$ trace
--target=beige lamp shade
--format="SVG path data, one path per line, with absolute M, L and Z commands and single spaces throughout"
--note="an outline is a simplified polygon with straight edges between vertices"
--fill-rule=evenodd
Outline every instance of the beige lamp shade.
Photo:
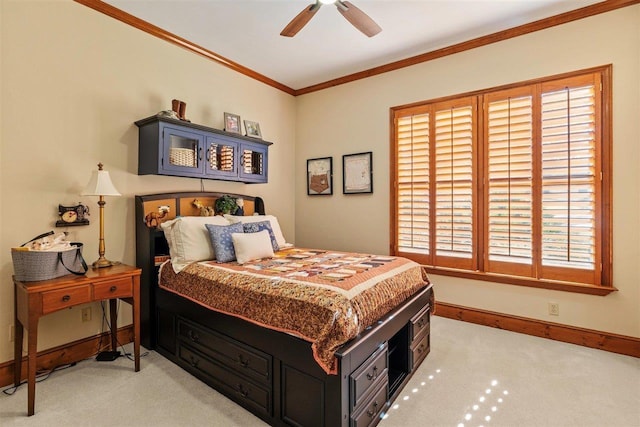
M 99 250 L 99 259 L 93 263 L 93 268 L 98 268 L 109 267 L 116 264 L 118 264 L 108 260 L 104 256 L 105 252 L 104 233 L 104 207 L 106 203 L 104 200 L 104 196 L 119 196 L 121 195 L 112 183 L 108 172 L 103 170 L 103 164 L 99 162 L 97 171 L 93 171 L 89 183 L 80 195 L 99 196 L 100 227 Z
M 108 171 L 102 170 L 102 164 L 99 164 L 99 170 L 93 171 L 89 182 L 86 187 L 81 193 L 81 195 L 88 196 L 119 196 L 121 195 L 115 187 L 112 182 Z

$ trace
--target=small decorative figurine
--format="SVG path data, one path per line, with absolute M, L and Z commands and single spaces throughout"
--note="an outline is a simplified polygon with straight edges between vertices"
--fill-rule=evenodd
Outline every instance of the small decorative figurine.
M 84 225 L 89 225 L 89 220 L 85 217 L 89 215 L 89 208 L 81 203 L 76 204 L 78 205 L 69 206 L 59 205 L 58 210 L 58 214 L 60 218 L 56 223 L 57 227 L 73 226 Z
M 180 120 L 190 122 L 190 120 L 186 119 L 185 115 L 186 113 L 186 103 L 183 101 L 175 99 L 173 99 L 172 102 L 172 109 L 177 115 Z
M 162 205 L 158 207 L 158 212 L 151 212 L 146 215 L 144 219 L 145 223 L 148 228 L 157 228 L 161 223 L 163 218 L 167 215 L 170 210 L 170 207 L 166 205 Z
M 200 216 L 215 216 L 215 211 L 213 207 L 204 206 L 200 200 L 199 199 L 195 199 L 192 203 L 194 207 L 198 208 L 200 211 Z

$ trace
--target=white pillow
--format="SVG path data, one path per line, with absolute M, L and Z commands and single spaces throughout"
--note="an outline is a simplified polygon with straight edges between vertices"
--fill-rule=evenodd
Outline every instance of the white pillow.
M 269 234 L 267 230 L 263 230 L 255 233 L 232 233 L 231 235 L 233 242 L 236 255 L 236 259 L 239 264 L 243 264 L 249 261 L 264 258 L 273 257 L 274 253 Z
M 191 216 L 186 216 L 177 218 L 173 220 L 161 223 L 161 227 L 163 230 L 168 243 L 171 258 L 171 262 L 175 272 L 178 273 L 187 266 L 191 262 L 215 259 L 215 253 L 207 230 L 204 224 L 228 225 L 231 223 L 222 216 L 197 217 Z
M 278 245 L 281 249 L 290 245 L 286 243 L 286 241 L 281 230 L 280 226 L 276 217 L 272 215 L 264 215 L 242 216 L 224 215 L 224 217 L 233 223 L 239 222 L 244 223 L 250 223 L 263 221 L 268 220 L 270 221 L 273 233 Z

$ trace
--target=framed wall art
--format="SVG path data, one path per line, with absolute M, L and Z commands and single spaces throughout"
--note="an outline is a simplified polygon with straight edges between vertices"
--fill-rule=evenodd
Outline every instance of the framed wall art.
M 244 120 L 244 124 L 245 128 L 246 136 L 257 138 L 262 138 L 260 127 L 258 122 L 246 120 Z
M 241 134 L 240 122 L 240 116 L 235 114 L 224 112 L 224 130 L 227 132 Z
M 307 195 L 333 195 L 333 185 L 332 156 L 323 158 L 307 159 Z
M 372 172 L 372 152 L 365 152 L 355 154 L 343 155 L 343 194 L 373 193 Z

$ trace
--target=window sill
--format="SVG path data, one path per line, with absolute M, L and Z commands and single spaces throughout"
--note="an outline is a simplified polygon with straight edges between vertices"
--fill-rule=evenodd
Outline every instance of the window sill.
M 618 290 L 617 288 L 610 286 L 600 286 L 558 281 L 530 279 L 520 277 L 488 273 L 464 271 L 448 268 L 423 266 L 426 272 L 433 274 L 465 278 L 475 280 L 481 280 L 491 282 L 545 289 L 569 292 L 603 296 L 607 295 Z

